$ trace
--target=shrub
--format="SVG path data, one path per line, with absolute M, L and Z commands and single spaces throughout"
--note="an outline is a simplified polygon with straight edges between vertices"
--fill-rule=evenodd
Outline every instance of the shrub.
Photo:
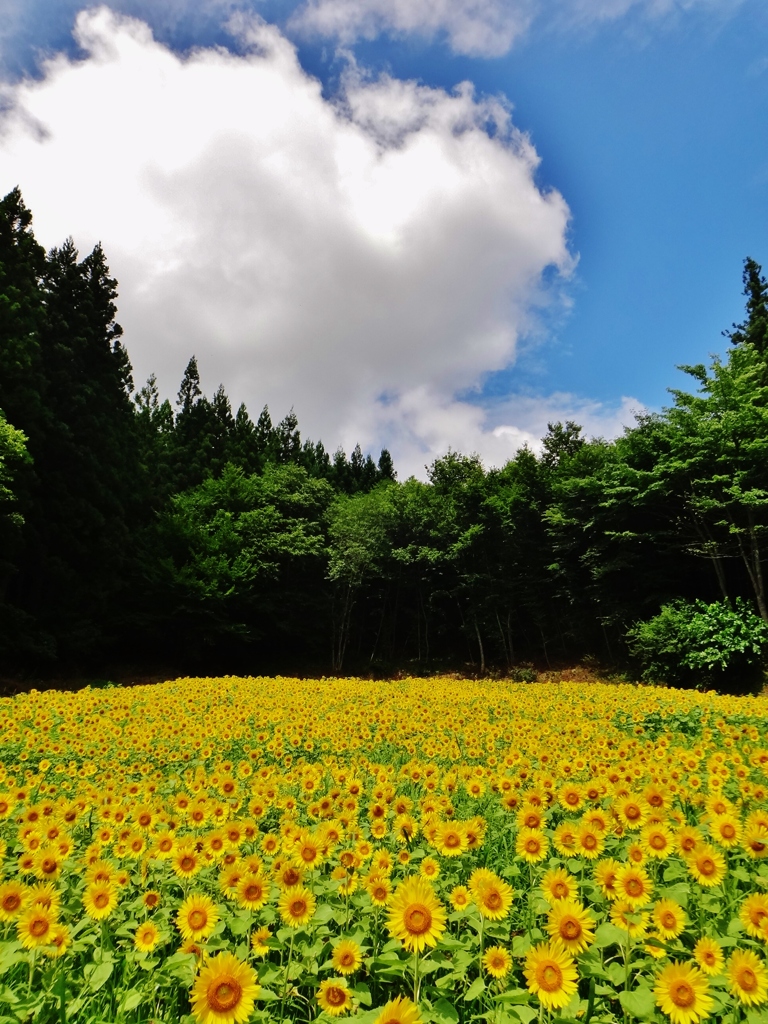
M 768 645 L 768 626 L 753 610 L 747 602 L 738 597 L 733 605 L 723 602 L 708 604 L 700 600 L 689 602 L 679 599 L 663 606 L 659 614 L 647 621 L 635 623 L 626 634 L 631 653 L 641 662 L 647 680 L 702 688 L 710 685 L 720 689 L 750 689 L 761 674 L 761 664 Z

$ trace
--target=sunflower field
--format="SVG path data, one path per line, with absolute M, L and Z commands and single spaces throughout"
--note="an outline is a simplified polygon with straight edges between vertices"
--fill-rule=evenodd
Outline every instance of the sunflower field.
M 634 1021 L 768 1024 L 768 698 L 730 697 L 631 685 L 477 682 L 449 678 L 374 682 L 350 679 L 182 679 L 158 685 L 28 693 L 0 701 L 0 1024 L 34 1021 L 40 1024 L 274 1024 L 342 1019 L 360 1024 L 532 1024 L 629 1024 Z

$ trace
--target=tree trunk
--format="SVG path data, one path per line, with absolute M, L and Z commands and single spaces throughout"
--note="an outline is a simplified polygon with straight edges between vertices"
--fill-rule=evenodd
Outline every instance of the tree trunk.
M 481 675 L 485 675 L 486 667 L 484 648 L 478 623 L 476 618 L 474 618 L 474 624 L 475 630 L 480 652 L 480 671 Z

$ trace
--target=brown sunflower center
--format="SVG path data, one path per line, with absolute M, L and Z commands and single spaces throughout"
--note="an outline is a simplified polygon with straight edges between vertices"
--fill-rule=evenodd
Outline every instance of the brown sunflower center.
M 673 930 L 675 927 L 677 922 L 674 914 L 670 911 L 666 911 L 661 916 L 661 920 L 660 922 L 663 928 L 667 930 Z
M 48 920 L 43 917 L 33 918 L 29 926 L 30 934 L 37 938 L 38 938 L 46 934 L 50 926 Z
M 196 863 L 194 858 L 190 855 L 184 855 L 180 861 L 180 867 L 182 871 L 190 871 L 194 869 Z
M 325 992 L 325 997 L 329 1005 L 336 1007 L 343 1006 L 347 997 L 346 990 L 338 986 L 329 986 Z
M 197 908 L 188 913 L 188 924 L 192 930 L 199 930 L 205 927 L 208 920 L 208 915 L 203 909 Z
M 460 836 L 456 833 L 450 833 L 445 836 L 444 845 L 449 848 L 454 848 L 460 845 Z
M 692 1006 L 695 1000 L 695 992 L 692 986 L 686 980 L 679 980 L 674 983 L 670 990 L 670 997 L 672 1001 L 677 1007 L 684 1008 Z
M 666 845 L 666 839 L 662 833 L 654 833 L 650 838 L 650 844 L 653 849 L 658 850 L 664 849 Z
M 404 914 L 404 924 L 408 933 L 412 935 L 420 935 L 428 932 L 432 924 L 432 915 L 429 909 L 423 904 L 416 903 L 410 905 L 406 910 Z
M 102 909 L 108 905 L 109 901 L 109 894 L 104 891 L 99 891 L 94 895 L 93 900 L 94 905 L 99 909 Z
M 500 908 L 502 904 L 502 900 L 501 893 L 497 890 L 491 890 L 485 894 L 484 903 L 487 909 L 496 910 Z
M 547 992 L 555 992 L 561 987 L 562 981 L 562 971 L 556 963 L 549 961 L 540 966 L 537 979 L 540 988 Z
M 244 895 L 247 901 L 257 901 L 262 897 L 263 891 L 261 886 L 257 883 L 251 883 L 246 886 Z
M 737 979 L 740 988 L 746 992 L 751 992 L 756 989 L 758 983 L 757 976 L 751 968 L 744 966 L 739 970 Z
M 21 904 L 21 897 L 16 893 L 7 893 L 3 900 L 2 905 L 4 912 L 9 913 L 13 913 L 18 909 Z
M 642 895 L 643 891 L 643 886 L 641 880 L 636 878 L 628 878 L 625 884 L 625 888 L 628 895 L 635 897 Z
M 307 910 L 307 904 L 305 899 L 301 897 L 296 897 L 291 902 L 289 906 L 289 911 L 292 917 L 296 918 L 300 918 L 306 914 Z
M 580 937 L 582 930 L 581 925 L 577 919 L 572 917 L 565 917 L 560 924 L 560 935 L 567 940 L 574 940 Z
M 636 805 L 632 804 L 628 804 L 625 808 L 625 814 L 626 818 L 632 821 L 637 820 L 641 815 L 641 809 Z
M 212 1010 L 218 1012 L 227 1012 L 235 1008 L 240 1002 L 242 994 L 242 989 L 236 978 L 230 975 L 224 975 L 214 980 L 210 985 L 207 991 L 207 1001 Z
M 722 838 L 729 839 L 733 839 L 736 834 L 736 830 L 732 823 L 727 822 L 722 825 L 720 830 Z
M 557 881 L 552 888 L 552 892 L 555 897 L 559 899 L 563 899 L 567 897 L 569 893 L 569 890 L 567 884 L 561 881 Z
M 582 846 L 586 849 L 593 850 L 597 845 L 597 840 L 595 835 L 591 833 L 586 833 L 582 838 Z
M 716 873 L 716 866 L 713 860 L 708 857 L 701 857 L 698 862 L 698 869 L 701 874 L 705 876 L 710 876 Z

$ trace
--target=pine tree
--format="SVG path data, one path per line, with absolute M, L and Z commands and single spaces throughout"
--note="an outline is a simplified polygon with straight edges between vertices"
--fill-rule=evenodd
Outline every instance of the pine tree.
M 387 449 L 382 449 L 380 455 L 378 462 L 378 477 L 380 481 L 395 481 L 397 476 L 395 471 L 392 457 L 390 453 Z
M 734 324 L 732 332 L 726 332 L 733 344 L 751 344 L 764 357 L 768 357 L 768 282 L 762 274 L 762 267 L 751 258 L 746 258 L 744 262 L 743 279 L 744 288 L 743 293 L 747 298 L 746 308 L 747 318 L 741 325 Z

